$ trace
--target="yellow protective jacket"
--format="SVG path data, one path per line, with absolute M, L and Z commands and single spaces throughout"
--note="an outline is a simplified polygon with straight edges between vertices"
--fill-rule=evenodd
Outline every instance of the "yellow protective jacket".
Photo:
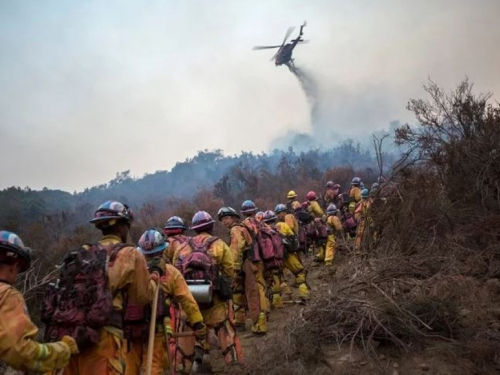
M 363 200 L 358 203 L 355 209 L 355 213 L 354 214 L 356 221 L 360 222 L 360 221 L 365 219 L 366 218 L 369 211 L 372 203 L 372 198 L 368 198 Z
M 198 305 L 189 289 L 189 288 L 184 278 L 179 270 L 170 264 L 165 264 L 165 273 L 160 279 L 160 286 L 167 297 L 173 299 L 176 304 L 180 305 L 182 309 L 186 314 L 189 321 L 192 324 L 204 321 Z
M 234 268 L 236 271 L 240 271 L 242 267 L 244 252 L 248 250 L 252 245 L 252 238 L 247 228 L 239 224 L 234 224 L 230 229 L 230 248 L 233 256 Z
M 23 296 L 12 286 L 4 282 L 0 282 L 0 359 L 16 370 L 40 372 L 48 372 L 65 367 L 68 363 L 71 355 L 70 350 L 67 344 L 60 341 L 53 343 L 43 344 L 34 340 L 38 333 L 38 329 L 31 320 L 27 312 Z
M 356 186 L 352 186 L 349 192 L 349 195 L 350 199 L 355 201 L 356 202 L 360 202 L 362 198 L 361 197 L 361 190 L 360 188 Z
M 284 221 L 292 230 L 295 235 L 298 235 L 299 231 L 299 224 L 297 220 L 293 214 L 289 214 L 285 215 Z
M 332 232 L 332 234 L 336 234 L 343 231 L 343 227 L 341 222 L 339 218 L 337 216 L 333 215 L 332 215 L 327 218 L 327 225 L 331 228 Z
M 301 203 L 299 201 L 295 200 L 290 200 L 289 203 L 290 203 L 290 207 L 294 210 L 296 210 L 301 207 Z
M 324 212 L 317 201 L 313 200 L 314 201 L 310 201 L 310 203 L 308 207 L 308 211 L 316 218 L 323 218 L 325 214 L 324 213 Z
M 323 199 L 326 205 L 327 205 L 334 202 L 337 195 L 337 193 L 334 189 L 330 188 L 326 190 L 323 196 Z
M 126 291 L 128 299 L 137 305 L 144 306 L 149 303 L 152 298 L 153 292 L 150 283 L 150 276 L 144 256 L 133 246 L 126 246 L 119 251 L 113 264 L 108 267 L 108 284 L 111 291 L 116 296 L 113 301 L 114 310 L 118 312 L 123 311 L 124 305 L 124 296 L 122 291 Z M 122 242 L 119 237 L 112 235 L 106 235 L 99 242 L 104 245 L 114 245 Z M 121 330 L 107 326 L 103 327 L 110 332 L 121 336 Z
M 277 222 L 275 226 L 277 231 L 283 236 L 293 236 L 294 234 L 294 233 L 290 227 L 289 226 L 289 225 L 284 222 Z
M 182 234 L 176 234 L 178 235 L 169 236 L 168 239 L 169 244 L 168 248 L 164 251 L 164 256 L 167 262 L 171 263 L 172 265 L 174 255 L 180 247 L 184 246 L 188 242 L 190 237 L 186 236 Z

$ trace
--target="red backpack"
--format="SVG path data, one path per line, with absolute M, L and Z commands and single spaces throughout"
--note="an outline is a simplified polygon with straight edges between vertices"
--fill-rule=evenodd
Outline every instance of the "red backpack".
M 285 251 L 282 237 L 275 230 L 264 224 L 260 223 L 259 228 L 254 245 L 258 246 L 259 251 L 258 252 L 267 269 L 276 268 L 282 267 Z M 253 252 L 257 254 L 257 251 Z
M 189 245 L 192 251 L 181 259 L 181 271 L 189 286 L 189 281 L 211 283 L 213 292 L 218 294 L 219 298 L 226 301 L 232 298 L 231 279 L 220 274 L 219 267 L 214 258 L 212 258 L 208 252 L 213 243 L 220 238 L 212 236 L 199 240 L 196 237 L 189 240 Z
M 192 250 L 187 256 L 182 259 L 181 268 L 181 272 L 186 280 L 205 281 L 210 281 L 214 286 L 218 272 L 218 268 L 214 259 L 209 255 L 208 251 L 210 247 L 215 241 L 219 239 L 218 237 L 208 237 L 205 241 L 201 242 L 190 239 L 189 244 Z
M 317 236 L 319 240 L 323 240 L 328 238 L 328 232 L 327 225 L 321 221 L 317 221 L 319 222 L 315 222 L 315 224 Z
M 357 228 L 357 223 L 354 216 L 349 212 L 345 212 L 343 215 L 343 226 L 346 231 L 351 231 Z
M 112 267 L 118 253 L 122 248 L 130 245 L 120 243 L 113 246 L 105 246 L 101 244 L 88 245 L 88 248 L 82 247 L 68 254 L 63 260 L 59 278 L 56 284 L 50 284 L 43 300 L 41 320 L 46 324 L 45 340 L 51 342 L 59 341 L 63 336 L 68 335 L 76 340 L 80 350 L 98 342 L 100 337 L 99 329 L 106 325 L 110 325 L 121 328 L 123 321 L 122 313 L 115 312 L 113 306 L 113 296 L 108 284 L 108 267 Z

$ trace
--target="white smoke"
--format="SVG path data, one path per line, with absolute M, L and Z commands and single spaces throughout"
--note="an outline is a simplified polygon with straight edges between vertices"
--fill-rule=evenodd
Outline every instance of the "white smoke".
M 309 74 L 302 68 L 297 67 L 292 61 L 286 65 L 289 69 L 295 76 L 298 80 L 309 102 L 310 108 L 311 121 L 313 125 L 318 121 L 319 111 L 319 95 L 318 86 L 314 78 Z
M 296 77 L 308 101 L 310 111 L 311 133 L 289 131 L 286 135 L 273 141 L 272 148 L 285 149 L 292 147 L 297 151 L 306 151 L 312 148 L 322 148 L 331 146 L 334 139 L 339 140 L 337 133 L 332 130 L 333 124 L 329 124 L 329 120 L 323 115 L 325 113 L 322 103 L 320 89 L 318 82 L 309 71 L 302 67 L 298 67 L 294 62 L 286 64 L 291 73 Z

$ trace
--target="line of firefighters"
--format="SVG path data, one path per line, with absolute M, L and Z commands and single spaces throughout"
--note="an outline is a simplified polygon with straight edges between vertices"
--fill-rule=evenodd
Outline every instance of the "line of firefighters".
M 252 320 L 251 331 L 256 336 L 266 335 L 268 318 L 272 308 L 283 308 L 282 293 L 293 295 L 292 289 L 284 282 L 283 271 L 288 270 L 294 275 L 299 303 L 305 303 L 310 297 L 310 290 L 300 253 L 315 252 L 315 260 L 332 266 L 338 236 L 355 237 L 355 248 L 359 249 L 372 202 L 369 191 L 356 176 L 348 193 L 341 195 L 340 186 L 328 181 L 325 194 L 320 198 L 312 191 L 307 194 L 307 202 L 300 203 L 294 190 L 287 194 L 288 204 L 278 204 L 273 211 L 260 212 L 251 200 L 244 201 L 239 212 L 230 207 L 221 207 L 216 217 L 230 231 L 230 245 L 213 235 L 214 219 L 205 211 L 196 212 L 189 228 L 179 216 L 169 218 L 162 232 L 151 228 L 141 236 L 137 247 L 127 242 L 134 217 L 127 205 L 108 200 L 99 207 L 91 221 L 102 233 L 102 239 L 95 245 L 87 245 L 64 260 L 58 285 L 52 285 L 43 302 L 42 319 L 46 326 L 46 343 L 37 342 L 38 329 L 30 319 L 21 293 L 13 286 L 18 274 L 29 269 L 31 264 L 31 251 L 15 233 L 0 230 L 0 358 L 10 366 L 19 370 L 59 374 L 162 374 L 173 362 L 172 373 L 210 372 L 209 348 L 218 345 L 227 365 L 241 366 L 244 355 L 236 332 L 245 330 L 247 318 Z M 285 250 L 281 260 L 278 255 L 265 257 L 266 238 L 276 246 L 276 233 Z M 151 307 L 156 297 L 159 305 L 154 312 Z M 192 237 L 186 235 L 187 228 L 197 233 Z M 149 327 L 154 328 L 154 340 L 150 335 Z M 372 194 L 381 186 L 373 184 Z

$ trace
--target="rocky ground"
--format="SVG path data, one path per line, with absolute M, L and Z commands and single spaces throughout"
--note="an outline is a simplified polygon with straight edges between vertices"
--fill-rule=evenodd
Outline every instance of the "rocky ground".
M 314 374 L 364 375 L 375 374 L 402 375 L 448 375 L 469 374 L 471 369 L 461 363 L 451 363 L 440 352 L 438 346 L 425 350 L 417 348 L 412 352 L 400 352 L 391 347 L 377 346 L 377 353 L 372 353 L 368 359 L 360 343 L 351 346 L 349 342 L 338 345 L 333 345 L 322 348 L 324 355 L 320 367 L 315 369 Z M 285 333 L 284 328 L 287 322 L 300 317 L 302 306 L 293 302 L 297 297 L 285 297 L 285 308 L 271 311 L 268 329 L 268 335 L 264 337 L 256 337 L 251 334 L 250 328 L 251 322 L 247 321 L 247 331 L 239 335 L 244 350 L 245 360 L 248 365 L 244 368 L 227 368 L 216 350 L 212 354 L 213 373 L 230 374 L 251 374 L 262 348 L 267 346 L 277 337 L 284 337 Z M 341 253 L 337 255 L 336 266 L 328 268 L 318 264 L 307 258 L 304 261 L 309 271 L 308 280 L 313 293 L 333 282 L 337 267 L 348 267 L 349 257 Z M 293 275 L 287 274 L 287 281 L 289 285 L 293 284 Z M 272 346 L 266 349 L 273 350 Z

